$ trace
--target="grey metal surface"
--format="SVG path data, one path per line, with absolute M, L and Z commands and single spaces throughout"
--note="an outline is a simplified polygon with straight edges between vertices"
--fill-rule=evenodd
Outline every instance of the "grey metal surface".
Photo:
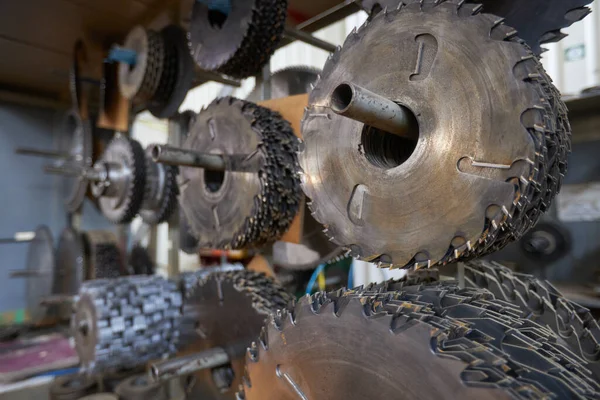
M 540 152 L 547 149 L 533 139 L 538 110 L 553 120 L 556 116 L 547 104 L 561 104 L 540 97 L 540 92 L 549 86 L 540 66 L 525 47 L 504 40 L 510 30 L 490 16 L 478 14 L 473 6 L 453 1 L 439 3 L 412 1 L 404 7 L 380 14 L 348 37 L 342 49 L 331 57 L 324 68 L 322 78 L 312 92 L 302 126 L 305 147 L 299 157 L 304 175 L 303 184 L 314 218 L 326 226 L 326 233 L 336 243 L 350 249 L 354 255 L 382 266 L 429 266 L 481 254 L 522 234 L 551 200 L 560 181 L 559 167 L 566 165 L 567 133 L 563 125 L 556 134 L 549 125 L 546 135 L 559 149 L 550 166 Z M 330 93 L 342 82 L 352 82 L 411 110 L 419 123 L 419 140 L 410 141 L 338 115 L 331 111 Z M 548 170 L 556 186 L 543 187 Z M 529 73 L 541 78 L 530 83 Z M 424 24 L 428 26 L 428 33 L 419 34 Z
M 84 370 L 90 373 L 101 372 L 134 367 L 175 352 L 179 336 L 179 321 L 181 316 L 182 296 L 175 283 L 156 276 L 134 276 L 115 279 L 104 279 L 86 282 L 81 286 L 71 322 L 71 326 L 77 352 Z

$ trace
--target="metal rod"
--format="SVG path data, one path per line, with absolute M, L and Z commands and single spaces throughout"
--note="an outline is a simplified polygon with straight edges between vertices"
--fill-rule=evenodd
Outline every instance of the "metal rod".
M 0 244 L 17 243 L 26 243 L 30 242 L 34 240 L 36 235 L 34 231 L 26 231 L 24 232 L 19 232 L 15 233 L 13 237 L 9 238 L 0 238 Z
M 409 110 L 388 99 L 352 83 L 344 82 L 337 86 L 331 94 L 331 109 L 338 114 L 364 123 L 365 124 L 396 135 L 412 139 L 418 138 L 418 129 L 415 118 L 411 114 Z
M 222 156 L 215 154 L 199 153 L 195 151 L 164 145 L 155 145 L 152 149 L 152 159 L 156 162 L 163 163 L 169 165 L 175 165 L 193 167 L 203 168 L 216 171 L 226 171 L 226 164 Z
M 50 295 L 52 296 L 47 296 L 41 299 L 40 301 L 40 305 L 58 305 L 68 303 L 73 303 L 75 299 L 75 297 L 71 295 Z
M 11 278 L 23 278 L 38 277 L 46 275 L 49 275 L 49 273 L 35 270 L 13 270 L 15 271 L 10 271 L 9 276 Z
M 251 172 L 256 172 L 261 168 L 262 162 L 261 157 L 255 157 L 257 151 L 248 155 L 246 154 L 225 155 L 205 153 L 195 151 L 166 145 L 154 145 L 151 150 L 152 158 L 155 162 L 171 165 L 201 168 L 214 171 Z
M 79 166 L 69 165 L 65 165 L 57 166 L 53 165 L 49 165 L 44 167 L 44 172 L 47 173 L 57 175 L 73 177 L 78 177 L 86 179 L 92 181 L 102 181 L 107 179 L 107 176 L 106 172 L 92 168 L 87 168 Z
M 44 150 L 32 148 L 17 148 L 15 151 L 16 154 L 25 155 L 29 155 L 43 157 L 61 159 L 67 159 L 71 157 L 70 154 L 57 151 L 48 150 Z
M 196 66 L 195 70 L 195 74 L 198 81 L 202 81 L 202 83 L 208 81 L 212 81 L 239 88 L 241 85 L 241 81 L 233 79 L 211 71 L 204 70 Z M 196 87 L 201 82 L 195 82 Z
M 221 348 L 215 348 L 198 353 L 151 364 L 150 369 L 150 375 L 154 381 L 166 381 L 178 377 L 188 375 L 201 370 L 220 366 L 229 363 L 229 355 Z
M 337 46 L 333 44 L 315 37 L 311 34 L 307 32 L 301 31 L 295 28 L 290 26 L 285 26 L 284 36 L 297 40 L 301 41 L 305 43 L 326 51 L 331 52 L 335 52 Z
M 66 176 L 73 177 L 79 177 L 83 175 L 83 171 L 79 168 L 76 168 L 72 166 L 65 166 L 67 165 L 59 166 L 49 165 L 44 167 L 44 172 L 50 174 Z

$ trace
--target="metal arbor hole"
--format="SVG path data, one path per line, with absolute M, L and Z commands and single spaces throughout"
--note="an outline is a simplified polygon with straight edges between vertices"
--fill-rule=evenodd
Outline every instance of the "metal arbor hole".
M 204 169 L 204 176 L 205 186 L 207 190 L 211 193 L 215 193 L 219 191 L 223 184 L 225 177 L 225 171 L 215 171 Z
M 413 138 L 406 138 L 378 129 L 368 125 L 364 126 L 361 136 L 361 143 L 364 154 L 368 161 L 375 166 L 384 169 L 391 169 L 400 166 L 408 160 L 416 148 L 418 141 L 418 125 L 414 116 L 413 126 L 416 131 Z

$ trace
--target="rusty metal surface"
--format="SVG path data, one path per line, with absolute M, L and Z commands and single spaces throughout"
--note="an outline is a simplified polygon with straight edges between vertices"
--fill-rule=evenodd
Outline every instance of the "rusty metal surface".
M 546 178 L 537 175 L 547 161 L 538 154 L 544 150 L 534 133 L 535 125 L 555 116 L 544 105 L 541 95 L 545 82 L 528 79 L 542 73 L 527 49 L 511 39 L 512 31 L 490 16 L 478 14 L 475 7 L 453 1 L 440 3 L 415 1 L 399 9 L 379 14 L 348 37 L 342 49 L 332 56 L 325 66 L 321 79 L 311 94 L 303 122 L 304 149 L 299 158 L 304 173 L 303 186 L 314 217 L 325 226 L 327 235 L 337 243 L 350 249 L 355 256 L 387 266 L 428 266 L 487 251 L 504 225 L 518 237 L 522 224 L 511 216 L 534 221 L 540 213 L 524 216 L 530 201 L 536 197 L 521 194 L 540 186 Z M 419 123 L 419 138 L 416 142 L 385 133 L 334 113 L 331 109 L 330 94 L 343 81 L 352 82 L 410 109 Z M 557 157 L 564 165 L 566 152 Z

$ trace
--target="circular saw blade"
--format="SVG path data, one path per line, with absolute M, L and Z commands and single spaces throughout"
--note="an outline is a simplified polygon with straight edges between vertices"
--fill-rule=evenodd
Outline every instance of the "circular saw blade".
M 30 319 L 35 323 L 40 322 L 48 315 L 48 307 L 40 305 L 41 300 L 53 293 L 54 285 L 54 280 L 56 276 L 55 267 L 55 261 L 54 244 L 52 234 L 50 230 L 47 226 L 39 226 L 35 232 L 35 237 L 29 245 L 27 257 L 27 271 L 35 272 L 35 275 L 29 276 L 26 283 L 27 308 Z
M 396 291 L 383 285 L 363 290 L 339 291 L 328 294 L 321 293 L 300 299 L 292 311 L 271 316 L 258 341 L 249 348 L 247 355 L 247 371 L 242 392 L 237 397 L 243 400 L 284 400 L 334 398 L 353 400 L 377 398 L 386 399 L 524 399 L 554 397 L 573 397 L 594 398 L 600 389 L 599 385 L 580 362 L 571 365 L 571 353 L 560 345 L 559 339 L 543 326 L 519 318 L 519 310 L 484 290 L 462 290 L 454 282 L 413 285 L 395 281 Z M 547 345 L 557 351 L 549 353 L 545 348 Z
M 353 255 L 385 267 L 425 267 L 480 255 L 496 250 L 523 234 L 547 208 L 558 189 L 569 146 L 569 127 L 559 122 L 554 107 L 564 103 L 550 90 L 551 84 L 536 57 L 514 37 L 514 29 L 505 26 L 493 16 L 479 13 L 479 7 L 455 1 L 408 1 L 403 7 L 377 15 L 360 29 L 350 34 L 341 50 L 335 53 L 325 66 L 322 78 L 312 92 L 302 126 L 305 145 L 299 159 L 304 173 L 303 187 L 312 204 L 313 217 L 327 227 L 327 234 L 334 242 L 351 250 Z M 343 82 L 350 82 L 404 106 L 418 123 L 418 140 L 413 140 L 391 134 L 335 113 L 330 108 L 332 90 Z M 545 153 L 551 146 L 556 153 L 552 158 Z M 424 25 L 429 27 L 426 33 L 417 33 Z M 472 52 L 486 56 L 472 58 Z
M 312 87 L 316 83 L 321 72 L 321 69 L 305 66 L 292 66 L 272 73 L 270 77 L 271 93 L 271 99 L 275 99 L 290 96 L 308 93 L 311 91 Z M 246 98 L 247 101 L 256 102 L 262 100 L 261 91 L 260 87 L 256 86 Z
M 58 243 L 56 261 L 57 266 L 55 270 L 54 287 L 54 293 L 58 295 L 76 295 L 81 284 L 85 278 L 85 272 L 86 260 L 84 242 L 82 235 L 74 229 L 67 227 L 62 232 Z
M 151 158 L 151 151 L 152 145 L 146 149 L 146 179 L 144 200 L 139 214 L 143 221 L 148 224 L 153 225 L 159 224 L 168 220 L 178 207 L 178 202 L 177 198 L 178 194 L 177 177 L 179 169 L 175 166 L 167 165 L 154 162 Z
M 255 272 L 243 271 L 215 272 L 204 277 L 200 270 L 201 278 L 189 292 L 184 303 L 182 334 L 183 342 L 188 345 L 183 348 L 183 354 L 190 354 L 218 347 L 224 348 L 230 358 L 230 367 L 233 371 L 233 378 L 228 389 L 219 388 L 210 369 L 194 373 L 195 383 L 190 389 L 190 395 L 195 398 L 231 399 L 242 381 L 245 349 L 259 333 L 264 322 L 269 314 L 285 307 L 292 301 L 292 297 L 270 278 Z
M 493 14 L 503 18 L 506 25 L 513 27 L 519 32 L 519 36 L 527 43 L 535 54 L 540 55 L 543 51 L 541 45 L 558 41 L 566 36 L 561 30 L 582 19 L 590 13 L 588 6 L 593 0 L 530 0 L 526 1 L 518 0 L 467 0 L 467 3 L 483 4 L 483 12 Z M 362 0 L 361 5 L 364 10 L 374 15 L 386 9 L 391 10 L 398 8 L 402 0 Z
M 152 99 L 158 89 L 163 71 L 165 59 L 165 44 L 162 36 L 158 33 L 154 31 L 146 29 L 140 26 L 136 26 L 128 35 L 125 40 L 124 47 L 136 52 L 136 61 L 135 65 L 131 66 L 125 63 L 119 64 L 118 77 L 118 83 L 121 94 L 126 98 L 132 100 L 137 103 L 146 104 Z
M 73 166 L 76 168 L 86 168 L 91 167 L 92 163 L 93 143 L 91 126 L 89 121 L 82 119 L 77 110 L 71 110 L 66 115 L 64 122 L 62 134 L 59 139 L 59 147 L 61 151 L 69 155 L 68 160 L 62 162 L 68 166 Z M 64 202 L 68 212 L 72 213 L 78 210 L 84 202 L 88 186 L 88 180 L 81 177 L 64 177 L 63 180 L 65 193 L 66 193 Z
M 105 217 L 117 224 L 129 223 L 137 214 L 141 208 L 144 200 L 146 179 L 146 160 L 145 153 L 140 144 L 136 141 L 119 134 L 109 143 L 96 167 L 103 169 L 104 165 L 114 166 L 120 171 L 116 176 L 113 182 L 109 173 L 108 180 L 93 183 L 92 190 L 98 198 L 100 208 Z
M 170 64 L 161 77 L 161 83 L 153 99 L 148 106 L 148 110 L 157 118 L 168 118 L 176 114 L 191 87 L 195 74 L 194 70 L 195 66 L 187 44 L 187 34 L 181 27 L 174 25 L 169 25 L 160 32 L 165 43 L 165 47 L 169 53 L 171 60 L 168 54 L 164 65 Z
M 199 240 L 200 247 L 209 248 L 241 249 L 261 246 L 276 240 L 286 232 L 298 210 L 301 200 L 296 153 L 298 142 L 289 123 L 278 114 L 261 106 L 229 97 L 216 100 L 195 118 L 188 137 L 184 144 L 184 148 L 206 153 L 234 155 L 247 155 L 246 160 L 251 160 L 262 166 L 257 173 L 227 171 L 223 173 L 209 171 L 199 168 L 181 167 L 179 177 L 180 203 L 192 232 Z
M 258 74 L 274 52 L 283 35 L 284 28 L 287 15 L 287 0 L 232 0 L 230 13 L 226 16 L 218 11 L 210 10 L 208 6 L 201 2 L 194 2 L 189 33 L 189 44 L 193 58 L 200 67 L 207 70 L 216 71 L 237 78 L 246 78 Z

